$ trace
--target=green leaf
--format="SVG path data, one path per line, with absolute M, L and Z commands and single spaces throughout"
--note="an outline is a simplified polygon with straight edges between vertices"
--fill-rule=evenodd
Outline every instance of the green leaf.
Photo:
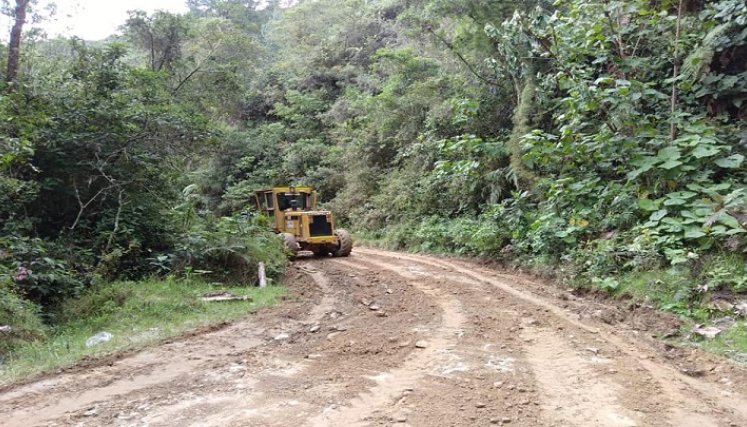
M 658 166 L 663 169 L 670 170 L 682 165 L 683 163 L 677 160 L 669 160 Z
M 639 199 L 639 207 L 644 210 L 647 211 L 656 211 L 659 209 L 657 201 L 653 201 L 649 199 Z
M 656 157 L 660 160 L 665 162 L 675 160 L 681 158 L 681 153 L 679 147 L 665 147 L 667 148 L 660 149 Z
M 687 203 L 687 200 L 680 198 L 668 198 L 668 199 L 664 201 L 664 205 L 667 206 L 679 206 L 683 205 Z
M 726 214 L 722 214 L 718 219 L 718 222 L 731 228 L 736 229 L 741 228 L 739 223 L 737 219 L 736 219 L 730 215 Z
M 679 192 L 675 192 L 667 194 L 668 199 L 669 198 L 676 199 L 689 199 L 696 196 L 698 194 L 697 193 L 686 191 L 677 191 Z
M 721 151 L 718 147 L 711 145 L 698 145 L 691 153 L 694 157 L 699 158 L 711 157 L 717 154 Z
M 665 209 L 661 209 L 663 210 L 659 210 L 651 215 L 650 220 L 653 221 L 658 221 L 665 217 L 668 213 L 669 212 Z
M 706 232 L 705 234 L 700 227 L 692 227 L 686 229 L 684 235 L 685 238 L 690 239 L 695 239 L 706 236 Z
M 720 158 L 715 161 L 715 164 L 722 168 L 728 169 L 732 169 L 739 168 L 742 164 L 744 160 L 744 156 L 740 154 L 735 154 L 728 157 Z
M 701 219 L 697 216 L 692 212 L 687 210 L 686 210 L 684 210 L 679 213 L 682 217 L 690 219 Z

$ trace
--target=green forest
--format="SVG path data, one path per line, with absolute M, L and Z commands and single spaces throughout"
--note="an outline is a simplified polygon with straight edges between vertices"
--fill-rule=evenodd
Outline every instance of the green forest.
M 269 229 L 267 218 L 252 214 L 254 189 L 275 185 L 310 185 L 358 242 L 393 249 L 477 257 L 552 278 L 561 284 L 641 301 L 701 323 L 747 309 L 747 253 L 747 6 L 742 0 L 516 1 L 476 0 L 188 0 L 189 14 L 131 12 L 119 35 L 102 41 L 45 37 L 30 24 L 31 16 L 45 7 L 44 0 L 5 2 L 18 32 L 3 44 L 0 96 L 0 327 L 0 357 L 51 335 L 71 317 L 102 316 L 113 299 L 134 283 L 158 280 L 254 285 L 257 262 L 267 263 L 269 275 L 277 280 L 287 264 L 281 241 Z M 732 341 L 747 346 L 747 329 L 742 321 L 730 332 Z

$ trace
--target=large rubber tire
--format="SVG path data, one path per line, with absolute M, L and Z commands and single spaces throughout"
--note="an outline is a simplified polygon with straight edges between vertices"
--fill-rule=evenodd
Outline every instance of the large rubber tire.
M 284 247 L 291 257 L 296 257 L 299 251 L 299 246 L 294 235 L 290 233 L 282 233 L 284 243 Z
M 335 234 L 339 240 L 339 244 L 337 249 L 333 252 L 333 256 L 338 257 L 346 257 L 350 255 L 352 251 L 353 247 L 353 241 L 350 235 L 346 230 L 342 229 L 336 229 Z

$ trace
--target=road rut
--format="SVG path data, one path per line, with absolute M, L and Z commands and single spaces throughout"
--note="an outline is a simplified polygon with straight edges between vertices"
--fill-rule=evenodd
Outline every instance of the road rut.
M 611 324 L 587 313 L 606 309 L 604 303 L 580 298 L 557 288 L 469 262 L 359 248 L 347 259 L 313 259 L 296 261 L 286 282 L 291 292 L 291 300 L 215 331 L 180 339 L 100 364 L 74 369 L 0 392 L 0 426 L 176 426 L 367 426 L 390 425 L 435 426 L 747 426 L 747 372 L 745 368 L 712 356 L 661 345 L 635 324 Z M 696 378 L 683 372 L 699 372 Z

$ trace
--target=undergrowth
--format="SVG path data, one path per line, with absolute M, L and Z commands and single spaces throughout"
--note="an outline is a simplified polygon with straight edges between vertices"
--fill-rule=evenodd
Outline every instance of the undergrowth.
M 212 284 L 194 280 L 153 279 L 137 282 L 120 282 L 103 285 L 77 299 L 66 301 L 60 311 L 57 323 L 53 326 L 42 326 L 38 321 L 38 317 L 30 315 L 25 319 L 14 319 L 13 326 L 29 332 L 8 351 L 0 353 L 0 385 L 8 384 L 28 376 L 72 365 L 87 357 L 97 357 L 120 351 L 143 347 L 189 331 L 214 325 L 239 318 L 257 309 L 277 303 L 285 292 L 282 287 L 272 286 L 262 289 L 251 287 L 231 287 L 230 292 L 236 295 L 252 297 L 250 301 L 206 302 L 200 300 L 203 294 L 223 289 Z M 100 332 L 108 332 L 114 336 L 110 341 L 91 347 L 86 347 L 86 339 Z

